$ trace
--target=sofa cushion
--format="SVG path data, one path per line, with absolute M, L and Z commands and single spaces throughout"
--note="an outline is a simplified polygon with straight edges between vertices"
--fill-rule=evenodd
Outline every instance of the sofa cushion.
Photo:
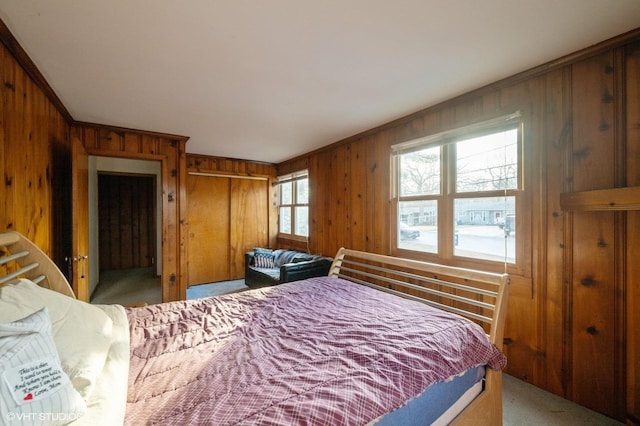
M 257 268 L 274 268 L 274 262 L 275 256 L 273 250 L 269 249 L 261 248 L 254 248 L 254 266 Z
M 293 250 L 284 250 L 280 249 L 274 251 L 274 267 L 278 268 L 285 264 L 299 262 L 303 261 L 312 260 L 312 256 L 311 256 L 306 253 Z

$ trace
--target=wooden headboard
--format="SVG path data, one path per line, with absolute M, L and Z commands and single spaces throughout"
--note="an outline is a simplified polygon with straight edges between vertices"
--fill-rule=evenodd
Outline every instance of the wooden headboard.
M 435 307 L 464 316 L 483 326 L 493 344 L 502 350 L 509 278 L 508 274 L 501 274 L 455 267 L 352 250 L 341 248 L 338 252 L 328 275 L 338 277 L 404 297 L 411 298 Z
M 11 280 L 18 278 L 26 278 L 36 283 L 40 286 L 50 289 L 74 298 L 75 296 L 70 285 L 65 277 L 52 260 L 38 247 L 24 236 L 17 232 L 0 233 L 0 286 Z

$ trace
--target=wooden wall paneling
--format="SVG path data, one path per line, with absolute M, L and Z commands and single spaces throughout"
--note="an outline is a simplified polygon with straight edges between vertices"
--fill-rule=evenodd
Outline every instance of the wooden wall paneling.
M 267 179 L 261 180 L 238 178 L 232 178 L 230 184 L 230 236 L 231 242 L 230 247 L 230 279 L 244 279 L 245 253 L 256 247 L 265 247 L 268 243 L 268 200 L 269 188 Z
M 624 420 L 626 407 L 627 380 L 626 357 L 626 325 L 625 310 L 626 276 L 627 272 L 626 267 L 625 253 L 627 244 L 626 239 L 626 212 L 614 211 L 613 216 L 613 223 L 614 241 L 613 246 L 614 256 L 612 284 L 612 293 L 614 324 L 614 345 L 613 349 L 614 379 L 614 393 L 615 403 L 611 410 L 617 419 Z M 613 106 L 612 128 L 613 136 L 613 156 L 612 163 L 614 187 L 621 187 L 627 184 L 626 158 L 627 152 L 626 146 L 627 142 L 625 125 L 626 121 L 625 112 L 627 108 L 625 96 L 626 91 L 625 48 L 620 48 L 612 49 L 613 56 L 611 65 L 605 68 L 605 74 L 612 74 L 613 82 Z M 606 96 L 602 101 L 607 101 Z
M 171 139 L 160 145 L 160 154 L 167 158 L 163 165 L 163 181 L 166 185 L 163 189 L 163 229 L 166 233 L 163 237 L 163 269 L 169 268 L 170 274 L 163 274 L 163 301 L 170 300 L 181 300 L 186 298 L 186 283 L 180 278 L 185 276 L 181 271 L 184 262 L 180 257 L 180 233 L 182 229 L 180 223 L 183 218 L 180 217 L 181 205 L 185 200 L 180 198 L 180 185 L 185 183 L 179 180 L 179 169 L 185 165 L 180 162 L 185 146 L 185 141 Z
M 317 178 L 312 181 L 314 186 L 311 191 L 316 194 L 321 201 L 318 210 L 313 213 L 317 220 L 316 224 L 318 231 L 317 239 L 319 247 L 316 251 L 323 253 L 330 253 L 334 251 L 334 247 L 331 245 L 330 234 L 330 227 L 331 219 L 329 214 L 330 210 L 330 205 L 332 201 L 332 189 L 330 185 L 330 168 L 325 165 L 330 162 L 330 157 L 331 153 L 328 150 L 315 156 L 315 175 Z
M 140 134 L 135 134 L 127 133 L 123 135 L 123 152 L 130 152 L 137 153 L 141 152 L 142 148 L 141 144 L 142 138 Z
M 0 187 L 0 195 L 3 207 L 0 211 L 0 227 L 4 230 L 15 230 L 24 234 L 33 241 L 46 253 L 50 255 L 54 252 L 53 229 L 54 220 L 51 187 L 53 180 L 51 174 L 55 172 L 51 167 L 54 148 L 68 144 L 68 126 L 65 120 L 4 45 L 0 45 L 0 78 L 2 79 L 0 109 L 0 141 L 2 145 L 0 149 L 0 172 L 3 177 L 3 183 Z M 16 42 L 12 51 L 18 46 Z
M 309 231 L 310 247 L 312 252 L 317 253 L 326 253 L 324 245 L 324 213 L 325 211 L 324 206 L 329 198 L 327 194 L 328 188 L 324 185 L 319 184 L 323 178 L 322 169 L 319 163 L 320 154 L 312 155 L 312 160 L 307 162 L 307 167 L 309 174 Z M 293 172 L 290 168 L 283 168 L 278 167 L 278 175 Z
M 532 366 L 533 382 L 546 386 L 547 369 L 546 348 L 547 334 L 550 330 L 546 322 L 547 302 L 546 304 L 547 285 L 545 272 L 546 266 L 546 248 L 549 235 L 547 210 L 548 206 L 546 163 L 546 79 L 538 77 L 529 81 L 526 93 L 531 96 L 528 100 L 520 99 L 516 109 L 522 111 L 524 124 L 523 135 L 523 165 L 521 171 L 524 181 L 529 183 L 525 188 L 521 201 L 525 207 L 519 223 L 523 233 L 516 243 L 521 261 L 522 272 L 516 275 L 526 279 L 522 280 L 523 292 L 513 291 L 516 297 L 524 296 L 527 289 L 528 311 L 524 314 L 536 320 L 535 331 L 528 336 L 527 343 L 532 351 L 529 362 Z
M 126 152 L 123 141 L 124 139 L 124 135 L 122 132 L 103 127 L 98 130 L 98 139 L 99 149 L 105 151 L 122 152 Z
M 159 146 L 161 142 L 160 143 L 160 138 L 156 137 L 142 137 L 140 144 L 140 152 L 151 154 L 157 154 L 160 150 Z
M 625 337 L 626 345 L 625 351 L 627 375 L 626 419 L 629 424 L 640 424 L 640 332 L 638 328 L 640 321 L 640 260 L 640 211 L 628 211 L 626 215 L 626 251 L 625 255 L 626 265 L 626 286 L 625 290 L 626 302 L 626 333 Z M 626 96 L 626 182 L 627 186 L 640 186 L 640 40 L 627 46 L 625 54 Z
M 337 148 L 334 152 L 331 165 L 332 171 L 331 188 L 333 188 L 333 201 L 330 206 L 331 226 L 331 234 L 340 234 L 343 245 L 349 247 L 352 245 L 350 231 L 351 200 L 348 176 L 351 171 L 350 164 L 350 144 L 348 143 Z M 335 237 L 331 244 L 337 252 Z
M 546 189 L 541 181 L 543 170 L 540 163 L 544 150 L 544 133 L 542 128 L 544 105 L 544 86 L 540 81 L 536 80 L 503 86 L 492 95 L 487 94 L 487 104 L 497 106 L 497 111 L 483 111 L 483 117 L 471 117 L 473 122 L 492 116 L 520 111 L 522 115 L 523 127 L 523 159 L 521 172 L 524 178 L 524 192 L 519 201 L 524 204 L 523 213 L 518 219 L 519 231 L 516 248 L 519 258 L 520 271 L 512 276 L 505 331 L 505 352 L 510 361 L 506 370 L 509 374 L 531 383 L 544 386 L 545 378 L 544 327 L 544 318 L 545 304 L 540 301 L 545 292 L 544 281 L 532 280 L 533 259 L 540 252 L 533 250 L 534 241 L 542 245 L 547 238 L 543 212 L 546 205 L 542 199 Z M 541 258 L 534 263 L 538 269 L 541 265 Z M 542 215 L 534 219 L 533 211 Z M 536 278 L 540 278 L 540 273 L 536 271 Z
M 142 187 L 139 193 L 137 209 L 138 212 L 146 212 L 146 214 L 139 214 L 134 217 L 134 246 L 138 248 L 133 252 L 138 254 L 134 259 L 135 264 L 145 267 L 149 267 L 155 264 L 155 258 L 156 246 L 155 241 L 156 219 L 155 198 L 155 177 L 146 177 L 139 181 Z
M 615 382 L 616 372 L 615 355 L 616 339 L 615 254 L 614 214 L 605 212 L 573 213 L 572 292 L 571 332 L 572 348 L 571 369 L 572 373 L 571 394 L 574 401 L 613 417 L 618 415 L 617 406 L 621 391 Z M 572 182 L 574 191 L 614 187 L 614 124 L 612 61 L 612 54 L 608 53 L 573 64 L 572 84 L 573 122 L 573 149 L 572 153 L 573 171 Z
M 188 208 L 187 185 L 187 166 L 188 156 L 186 152 L 185 141 L 176 141 L 176 147 L 178 152 L 176 176 L 179 183 L 177 190 L 177 196 L 179 201 L 178 216 L 179 223 L 178 230 L 178 237 L 176 241 L 177 246 L 178 264 L 178 278 L 179 292 L 180 296 L 186 299 L 186 294 L 188 286 L 187 282 L 188 278 Z
M 115 228 L 115 223 L 110 222 L 112 217 L 111 213 L 111 209 L 99 204 L 98 213 L 98 231 L 99 253 L 98 259 L 99 265 L 99 271 L 113 269 L 112 266 L 113 262 L 112 255 L 114 252 L 111 247 L 111 239 L 110 234 L 111 230 Z M 108 184 L 108 180 L 99 175 L 98 180 L 98 197 L 99 203 L 104 203 L 112 199 L 111 192 L 112 186 Z
M 77 298 L 82 301 L 89 302 L 90 298 L 89 287 L 90 264 L 92 260 L 89 251 L 89 229 L 88 196 L 89 168 L 88 155 L 77 133 L 73 131 L 71 135 L 71 164 L 72 198 L 71 214 L 72 218 L 71 241 L 72 250 L 69 256 L 72 260 L 71 265 L 71 278 L 70 283 Z
M 230 280 L 230 248 L 231 244 L 230 235 L 230 179 L 221 177 L 187 175 L 187 220 L 189 233 L 188 246 L 187 285 L 192 285 L 226 280 Z
M 16 230 L 26 235 L 48 254 L 52 253 L 53 216 L 51 187 L 53 170 L 51 168 L 53 147 L 59 143 L 68 145 L 67 125 L 65 120 L 15 59 L 4 46 L 0 46 L 2 61 L 0 66 L 2 78 L 2 135 L 3 153 L 2 170 L 4 179 L 3 184 L 3 212 L 0 220 L 3 230 Z
M 133 213 L 133 187 L 124 179 L 117 179 L 118 190 L 122 202 L 119 204 L 118 217 L 119 244 L 122 249 L 119 252 L 119 262 L 122 269 L 133 268 L 132 256 L 133 250 L 131 236 L 133 225 L 132 221 Z
M 628 424 L 640 424 L 640 332 L 638 328 L 640 321 L 640 263 L 637 259 L 640 259 L 640 215 L 639 211 L 627 212 L 627 244 L 625 256 L 626 262 L 626 315 L 626 333 L 625 337 L 626 343 L 625 353 L 626 359 L 626 420 Z M 640 179 L 636 182 L 640 185 Z M 638 144 L 638 138 L 635 143 Z
M 3 45 L 0 45 L 0 82 L 2 83 L 0 86 L 0 119 L 2 123 L 0 126 L 0 175 L 6 177 L 0 184 L 0 230 L 4 230 L 8 228 L 11 214 L 6 214 L 11 211 L 7 209 L 7 198 L 9 194 L 10 187 L 7 180 L 7 175 L 8 155 L 13 144 L 9 143 L 6 127 L 9 121 L 9 108 L 7 98 L 9 89 L 6 84 L 9 80 L 7 74 L 7 67 L 11 62 L 11 58 Z
M 144 268 L 152 266 L 152 260 L 155 256 L 155 202 L 154 177 L 100 173 L 98 179 L 99 217 L 99 236 L 100 270 L 139 268 Z
M 373 137 L 368 138 L 366 163 L 367 207 L 369 211 L 367 230 L 368 239 L 366 249 L 375 253 L 386 254 L 391 254 L 391 236 L 389 227 L 391 195 L 391 174 L 390 161 L 391 134 L 386 129 Z
M 544 248 L 547 263 L 541 264 L 540 287 L 545 290 L 538 300 L 545 308 L 541 316 L 542 326 L 546 332 L 543 345 L 546 363 L 544 370 L 544 387 L 558 395 L 566 396 L 567 379 L 563 368 L 564 334 L 563 319 L 564 297 L 564 273 L 563 269 L 565 249 L 564 238 L 564 224 L 565 214 L 560 207 L 560 194 L 566 191 L 564 178 L 566 153 L 571 141 L 571 100 L 570 67 L 550 73 L 546 77 L 545 116 L 545 134 L 542 141 L 545 155 L 543 163 L 544 168 L 541 172 L 546 198 L 542 200 L 546 205 L 545 219 L 547 236 Z
M 131 258 L 130 260 L 132 267 L 140 267 L 147 266 L 146 262 L 142 263 L 142 259 L 148 259 L 149 253 L 146 251 L 148 247 L 145 236 L 148 232 L 146 225 L 147 221 L 146 218 L 153 217 L 153 211 L 146 210 L 148 193 L 151 189 L 145 180 L 150 178 L 137 177 L 131 180 L 131 232 L 130 236 L 131 246 Z M 145 208 L 145 214 L 139 214 L 142 208 Z M 140 250 L 145 250 L 142 254 Z
M 313 214 L 317 221 L 315 225 L 318 233 L 317 238 L 318 248 L 315 250 L 324 253 L 330 253 L 337 249 L 332 246 L 331 235 L 331 205 L 333 202 L 331 182 L 332 171 L 331 162 L 331 151 L 325 151 L 320 153 L 316 156 L 310 182 L 313 184 L 313 189 L 309 189 L 312 194 L 320 200 L 317 211 L 314 211 Z
M 23 111 L 22 102 L 23 96 L 19 93 L 21 88 L 20 80 L 20 67 L 14 62 L 9 62 L 5 68 L 5 79 L 3 87 L 5 108 L 5 136 L 10 148 L 7 153 L 7 162 L 5 166 L 4 183 L 6 191 L 4 201 L 4 210 L 10 213 L 9 220 L 6 226 L 6 230 L 17 230 L 24 233 L 27 238 L 33 238 L 34 234 L 26 227 L 24 206 L 19 203 L 19 195 L 24 189 L 22 183 L 27 176 L 20 171 L 20 167 L 24 166 L 23 145 L 26 139 L 22 131 L 24 120 L 22 119 Z
M 366 149 L 365 142 L 360 139 L 350 144 L 350 160 L 351 170 L 347 177 L 351 200 L 348 202 L 351 207 L 350 222 L 351 247 L 356 250 L 364 250 L 366 246 L 366 223 L 369 212 L 366 205 L 366 155 L 365 157 Z
M 268 180 L 268 238 L 266 247 L 276 247 L 279 228 L 278 227 L 278 194 L 277 179 L 274 172 L 274 176 L 270 176 Z M 309 223 L 310 229 L 312 220 L 311 211 L 311 206 L 310 209 Z
M 108 222 L 105 222 L 108 227 L 105 231 L 107 232 L 106 238 L 103 237 L 105 241 L 109 243 L 109 253 L 108 257 L 110 261 L 109 266 L 105 265 L 105 269 L 121 269 L 119 249 L 120 240 L 119 213 L 117 207 L 115 208 L 109 207 Z M 108 200 L 112 201 L 118 197 L 116 188 L 107 184 L 109 187 L 109 193 Z M 102 250 L 100 250 L 100 257 L 102 257 Z
M 38 196 L 35 184 L 38 180 L 37 171 L 33 168 L 39 166 L 33 152 L 34 140 L 38 140 L 40 136 L 38 128 L 38 122 L 34 105 L 36 93 L 30 90 L 30 80 L 25 76 L 19 80 L 21 85 L 20 92 L 23 97 L 22 104 L 22 114 L 23 118 L 22 133 L 23 142 L 21 155 L 24 159 L 24 166 L 20 174 L 23 178 L 21 194 L 22 202 L 28 207 L 25 211 L 24 219 L 27 229 L 33 228 L 34 230 L 38 229 L 40 222 L 36 213 L 38 206 Z M 45 232 L 48 233 L 48 223 L 43 225 L 47 228 Z M 37 231 L 32 233 L 37 236 Z
M 51 205 L 49 186 L 43 183 L 47 180 L 46 173 L 46 168 L 50 162 L 51 152 L 49 148 L 48 131 L 44 126 L 43 118 L 45 98 L 29 78 L 24 79 L 24 128 L 25 142 L 23 147 L 25 159 L 25 165 L 24 172 L 28 177 L 25 182 L 24 202 L 32 206 L 26 218 L 29 227 L 33 227 L 36 235 L 44 241 L 50 241 L 51 223 L 47 220 L 51 217 L 41 215 L 43 210 Z M 40 144 L 44 145 L 45 151 L 41 150 Z
M 337 161 L 339 149 L 336 149 L 327 154 L 324 162 L 325 181 L 328 189 L 330 187 L 330 198 L 325 211 L 327 215 L 325 223 L 324 246 L 331 252 L 337 251 L 338 237 L 342 243 L 343 236 L 337 225 L 336 217 L 338 210 L 337 206 L 342 188 L 337 177 L 338 169 L 338 161 Z
M 572 325 L 572 396 L 576 402 L 613 417 L 618 416 L 615 410 L 617 398 L 620 394 L 614 379 L 616 375 L 615 354 L 615 305 L 614 282 L 615 273 L 614 250 L 613 213 L 603 212 L 574 214 L 573 234 L 574 242 L 573 260 Z

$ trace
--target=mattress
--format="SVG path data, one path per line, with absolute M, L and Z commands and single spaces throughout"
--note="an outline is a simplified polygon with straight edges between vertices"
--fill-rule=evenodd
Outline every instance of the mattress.
M 507 363 L 504 355 L 488 341 L 481 327 L 463 318 L 425 305 L 336 278 L 320 277 L 221 297 L 168 303 L 127 310 L 131 339 L 131 352 L 126 424 L 152 424 L 175 425 L 193 424 L 240 425 L 271 424 L 367 424 L 416 400 L 428 387 L 481 365 L 500 370 Z
M 436 383 L 430 386 L 423 392 L 411 400 L 404 406 L 387 414 L 372 423 L 378 426 L 421 425 L 446 425 L 458 414 L 483 390 L 483 379 L 485 375 L 485 366 L 479 366 L 441 382 Z

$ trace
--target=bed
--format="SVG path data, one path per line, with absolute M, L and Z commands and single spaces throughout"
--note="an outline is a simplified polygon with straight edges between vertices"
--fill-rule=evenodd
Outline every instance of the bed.
M 502 424 L 501 371 L 507 363 L 501 350 L 509 277 L 505 274 L 495 274 L 373 254 L 341 248 L 335 256 L 329 275 L 230 295 L 132 308 L 115 305 L 92 305 L 75 300 L 66 279 L 43 252 L 17 232 L 0 234 L 0 249 L 5 256 L 0 261 L 3 276 L 0 280 L 0 410 L 4 420 L 20 420 L 26 424 L 240 424 L 346 424 Z M 32 344 L 35 350 L 22 350 Z

